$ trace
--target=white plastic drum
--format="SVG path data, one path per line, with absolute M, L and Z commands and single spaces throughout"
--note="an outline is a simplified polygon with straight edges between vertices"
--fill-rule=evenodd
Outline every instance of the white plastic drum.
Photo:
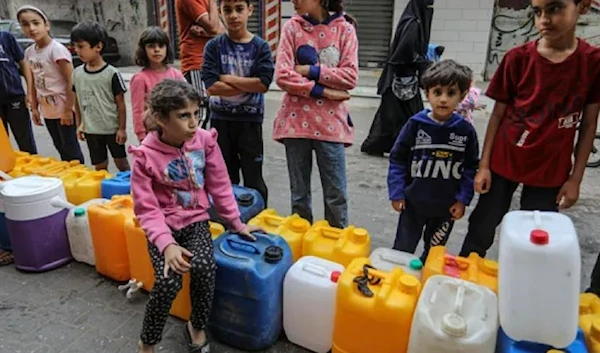
M 88 218 L 87 212 L 89 207 L 93 205 L 109 203 L 108 199 L 99 198 L 90 200 L 70 210 L 66 220 L 67 231 L 71 252 L 73 257 L 76 261 L 95 266 L 95 257 L 94 250 Z

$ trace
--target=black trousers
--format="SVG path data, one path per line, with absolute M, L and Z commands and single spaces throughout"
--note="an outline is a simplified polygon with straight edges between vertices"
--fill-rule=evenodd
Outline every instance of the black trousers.
M 60 155 L 62 161 L 68 161 L 77 160 L 82 164 L 84 164 L 84 157 L 77 137 L 75 124 L 67 126 L 60 124 L 60 119 L 45 119 L 45 124 L 51 136 L 54 145 Z
M 240 184 L 240 169 L 243 177 L 243 186 L 257 190 L 262 196 L 266 205 L 268 201 L 268 190 L 262 174 L 264 148 L 262 134 L 262 123 L 258 122 L 243 122 L 212 119 L 211 124 L 218 132 L 218 143 L 223 155 L 228 171 L 230 179 L 233 184 Z
M 587 290 L 586 292 L 590 292 L 600 296 L 600 254 L 599 254 L 593 269 L 591 276 L 591 281 L 590 286 Z
M 37 154 L 37 150 L 33 134 L 29 111 L 25 102 L 25 97 L 22 97 L 11 102 L 0 105 L 0 118 L 8 135 L 9 131 L 9 127 L 16 141 L 20 151 L 27 152 L 31 154 Z
M 504 216 L 508 211 L 510 207 L 513 195 L 519 184 L 492 173 L 492 182 L 491 187 L 488 193 L 480 195 L 478 203 L 469 218 L 468 232 L 463 244 L 460 256 L 467 257 L 472 251 L 477 253 L 484 258 L 488 250 L 493 244 L 495 236 L 496 228 L 501 222 Z M 533 211 L 533 210 L 557 212 L 558 210 L 556 200 L 560 187 L 552 188 L 536 187 L 523 185 L 520 203 L 521 210 Z

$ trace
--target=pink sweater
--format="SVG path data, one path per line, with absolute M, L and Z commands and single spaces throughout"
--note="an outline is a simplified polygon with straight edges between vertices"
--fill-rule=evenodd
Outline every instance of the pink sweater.
M 173 67 L 167 66 L 166 71 L 157 71 L 145 68 L 140 71 L 133 76 L 130 83 L 131 99 L 132 103 L 133 121 L 134 132 L 140 141 L 146 136 L 147 132 L 144 125 L 144 113 L 146 109 L 146 102 L 153 88 L 164 79 L 168 79 L 185 80 L 181 72 Z
M 353 143 L 354 128 L 345 102 L 330 100 L 322 97 L 324 87 L 341 90 L 350 90 L 356 87 L 358 80 L 358 42 L 355 29 L 341 14 L 335 14 L 323 24 L 316 24 L 309 20 L 297 15 L 284 25 L 278 48 L 275 74 L 277 84 L 286 92 L 274 123 L 273 138 L 278 141 L 287 138 L 303 138 L 342 143 L 348 146 Z M 303 77 L 294 70 L 296 65 L 311 65 L 309 78 Z
M 199 128 L 194 138 L 187 142 L 180 148 L 173 147 L 162 142 L 157 132 L 150 132 L 139 147 L 130 146 L 129 151 L 133 156 L 131 186 L 134 203 L 134 211 L 150 242 L 156 245 L 162 253 L 167 246 L 176 242 L 172 235 L 172 231 L 179 230 L 191 224 L 209 219 L 208 210 L 210 206 L 208 194 L 212 195 L 216 210 L 227 223 L 231 231 L 238 232 L 244 228 L 221 151 L 217 143 L 217 132 L 213 128 L 209 131 Z

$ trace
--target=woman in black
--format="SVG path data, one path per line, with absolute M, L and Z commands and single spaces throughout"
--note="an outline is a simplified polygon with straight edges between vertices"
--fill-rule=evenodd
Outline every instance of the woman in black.
M 419 78 L 429 64 L 426 57 L 430 37 L 434 0 L 410 0 L 397 26 L 390 51 L 390 55 L 378 83 L 378 92 L 382 97 L 381 103 L 373 121 L 368 137 L 361 146 L 361 151 L 367 154 L 381 156 L 385 153 L 389 153 L 400 131 L 408 119 L 424 108 L 419 88 Z

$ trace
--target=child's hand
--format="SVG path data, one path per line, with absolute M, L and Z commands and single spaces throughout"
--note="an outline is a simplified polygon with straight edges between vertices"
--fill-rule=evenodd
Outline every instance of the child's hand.
M 567 209 L 573 206 L 577 201 L 579 197 L 580 191 L 580 184 L 577 182 L 570 179 L 562 186 L 557 196 L 556 202 L 559 209 Z
M 125 129 L 119 129 L 116 134 L 116 142 L 121 145 L 123 145 L 126 143 L 127 139 L 127 134 Z
M 250 233 L 257 232 L 265 232 L 260 227 L 252 225 L 245 225 L 245 226 L 238 234 L 247 238 L 251 241 L 256 241 L 256 237 Z
M 191 33 L 199 37 L 208 37 L 208 35 L 206 31 L 202 26 L 198 25 L 192 25 L 190 28 Z
M 402 212 L 405 208 L 406 207 L 405 202 L 405 200 L 401 200 L 397 201 L 391 201 L 393 209 L 398 212 Z
M 237 78 L 235 75 L 233 75 L 224 74 L 219 76 L 219 81 L 224 82 L 222 83 L 230 84 L 231 86 L 232 82 Z
M 350 98 L 350 94 L 346 91 L 327 88 L 325 88 L 323 92 L 323 97 L 324 97 L 331 100 L 342 101 L 349 100 Z
M 77 128 L 77 136 L 80 141 L 85 141 L 85 134 L 83 130 L 83 125 L 79 125 Z
M 489 168 L 479 168 L 474 180 L 474 188 L 477 193 L 484 194 L 490 190 L 492 181 L 491 172 Z
M 43 126 L 43 122 L 42 124 L 40 113 L 38 109 L 36 108 L 32 108 L 31 111 L 31 116 L 33 123 L 37 126 Z
M 305 77 L 308 77 L 310 73 L 310 66 L 308 65 L 298 65 L 296 66 L 295 67 L 295 71 L 301 75 Z
M 67 111 L 69 112 L 64 112 L 60 118 L 60 125 L 67 126 L 69 126 L 73 125 L 73 115 L 72 111 Z
M 165 264 L 164 269 L 164 278 L 168 278 L 169 270 L 172 270 L 178 274 L 182 275 L 190 270 L 191 266 L 183 257 L 184 255 L 190 257 L 190 258 L 194 256 L 191 252 L 184 248 L 174 243 L 167 246 L 164 251 Z
M 456 221 L 457 220 L 461 219 L 464 215 L 465 211 L 465 205 L 459 201 L 456 201 L 450 208 L 450 213 L 452 216 L 452 220 Z

